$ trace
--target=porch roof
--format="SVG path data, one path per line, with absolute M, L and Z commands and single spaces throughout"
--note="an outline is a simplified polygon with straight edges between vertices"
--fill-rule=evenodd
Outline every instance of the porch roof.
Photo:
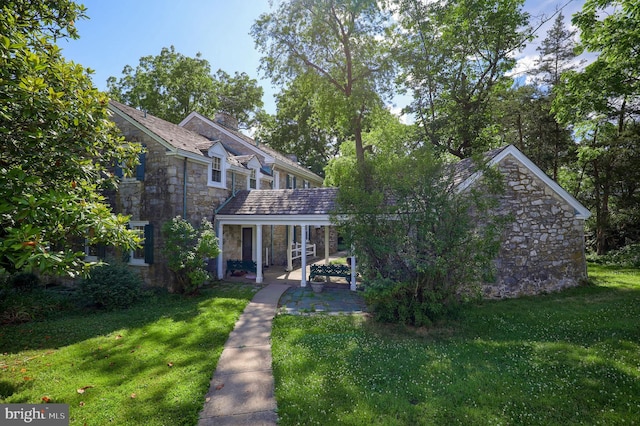
M 336 205 L 337 188 L 302 188 L 300 189 L 247 190 L 238 192 L 223 205 L 219 209 L 216 213 L 216 219 L 226 224 L 288 224 L 331 225 L 330 216 Z

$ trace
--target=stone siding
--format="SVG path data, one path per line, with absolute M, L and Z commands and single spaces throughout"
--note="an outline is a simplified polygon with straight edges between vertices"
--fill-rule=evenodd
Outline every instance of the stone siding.
M 162 244 L 161 229 L 163 224 L 178 215 L 183 216 L 197 227 L 203 218 L 212 220 L 215 208 L 223 202 L 231 193 L 227 190 L 207 186 L 208 172 L 208 165 L 190 160 L 185 161 L 182 157 L 167 155 L 166 148 L 133 125 L 114 113 L 113 119 L 121 130 L 127 140 L 141 143 L 147 149 L 144 180 L 123 179 L 116 195 L 111 197 L 116 211 L 131 216 L 131 220 L 148 221 L 154 228 L 154 264 L 146 266 L 131 266 L 139 271 L 147 285 L 166 287 L 172 290 L 173 282 L 172 275 L 166 266 L 166 260 L 162 253 Z M 184 180 L 186 164 L 186 186 Z M 184 193 L 186 187 L 186 199 Z
M 586 276 L 586 263 L 584 249 L 584 221 L 577 218 L 573 207 L 568 204 L 529 170 L 518 161 L 507 156 L 500 164 L 499 168 L 503 175 L 505 186 L 505 193 L 500 196 L 498 214 L 508 215 L 514 219 L 503 232 L 500 252 L 495 262 L 497 277 L 496 282 L 483 285 L 483 295 L 487 298 L 505 298 L 546 293 L 578 285 Z

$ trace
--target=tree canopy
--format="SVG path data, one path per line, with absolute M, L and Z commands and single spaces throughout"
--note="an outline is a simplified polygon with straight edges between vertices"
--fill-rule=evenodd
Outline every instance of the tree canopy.
M 386 37 L 390 14 L 379 8 L 380 2 L 373 0 L 332 0 L 319 2 L 312 0 L 286 0 L 274 12 L 261 15 L 254 25 L 251 31 L 257 46 L 264 55 L 261 60 L 261 69 L 277 84 L 283 84 L 306 74 L 316 75 L 314 90 L 323 96 L 324 100 L 318 107 L 317 114 L 320 120 L 325 120 L 328 114 L 348 129 L 348 136 L 354 140 L 358 164 L 363 164 L 365 148 L 361 138 L 369 113 L 380 104 L 381 98 L 388 87 L 393 70 L 393 63 Z
M 108 97 L 95 89 L 86 70 L 80 65 L 65 61 L 55 43 L 60 39 L 78 37 L 74 22 L 84 17 L 85 8 L 67 0 L 10 0 L 4 2 L 0 16 L 0 139 L 2 147 L 0 154 L 0 266 L 10 271 L 27 270 L 51 274 L 76 275 L 87 271 L 89 265 L 84 260 L 84 245 L 101 243 L 131 248 L 137 244 L 135 234 L 126 230 L 127 218 L 113 214 L 100 191 L 116 185 L 116 179 L 110 171 L 117 162 L 135 163 L 141 147 L 121 144 L 108 110 Z
M 135 69 L 127 64 L 123 70 L 123 76 L 119 79 L 113 76 L 109 77 L 107 84 L 110 97 L 134 107 L 143 109 L 154 115 L 177 124 L 190 113 L 195 111 L 212 118 L 216 112 L 227 112 L 238 120 L 239 124 L 246 128 L 252 125 L 256 114 L 262 106 L 263 89 L 257 84 L 257 80 L 251 78 L 245 73 L 236 72 L 233 76 L 220 69 L 213 76 L 209 62 L 198 53 L 193 59 L 175 51 L 174 46 L 163 48 L 158 56 L 143 56 Z
M 486 131 L 489 126 L 488 109 L 495 91 L 510 86 L 512 81 L 505 76 L 516 64 L 515 54 L 523 47 L 529 37 L 528 16 L 522 9 L 524 0 L 470 0 L 435 2 L 423 2 L 412 0 L 397 0 L 399 21 L 403 29 L 403 35 L 400 39 L 400 62 L 403 69 L 402 82 L 414 99 L 409 109 L 415 116 L 425 140 L 440 150 L 462 158 L 484 151 L 491 145 L 490 138 Z

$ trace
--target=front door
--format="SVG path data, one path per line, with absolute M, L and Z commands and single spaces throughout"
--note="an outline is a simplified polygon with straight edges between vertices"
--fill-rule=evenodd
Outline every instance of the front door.
M 242 261 L 252 261 L 253 259 L 252 239 L 252 234 L 253 228 L 242 228 Z

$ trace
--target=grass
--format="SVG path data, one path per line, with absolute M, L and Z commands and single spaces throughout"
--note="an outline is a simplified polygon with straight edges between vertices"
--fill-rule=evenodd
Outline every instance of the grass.
M 1 327 L 0 336 L 0 403 L 40 403 L 45 402 L 70 404 L 70 425 L 100 425 L 104 424 L 127 425 L 195 425 L 224 343 L 242 311 L 255 292 L 254 287 L 236 284 L 217 286 L 203 291 L 199 296 L 189 297 L 165 295 L 154 300 L 122 311 L 92 313 L 88 315 L 63 315 L 51 320 Z
M 546 425 L 559 424 L 635 424 L 640 418 L 640 270 L 624 270 L 593 265 L 589 273 L 596 284 L 548 295 L 502 301 L 488 301 L 466 307 L 455 321 L 425 331 L 377 324 L 361 317 L 343 316 L 278 316 L 274 322 L 272 352 L 280 424 L 410 425 L 457 424 L 479 425 L 508 424 Z

